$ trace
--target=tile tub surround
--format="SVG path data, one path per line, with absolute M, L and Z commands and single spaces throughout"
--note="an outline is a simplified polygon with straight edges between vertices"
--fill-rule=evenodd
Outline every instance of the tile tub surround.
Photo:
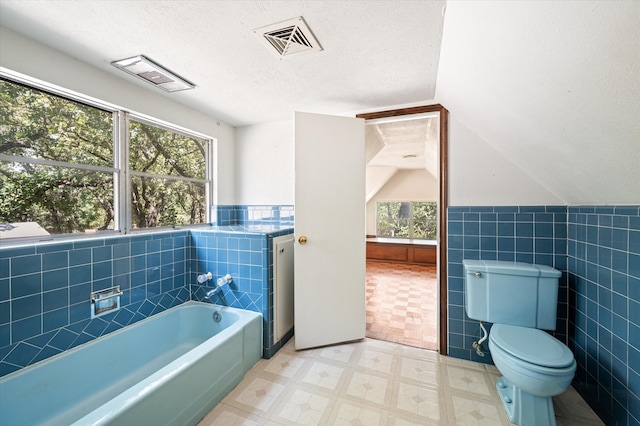
M 262 314 L 264 323 L 263 334 L 263 356 L 269 359 L 293 334 L 292 330 L 278 342 L 273 342 L 274 333 L 273 312 L 273 238 L 293 233 L 293 229 L 286 226 L 270 225 L 235 225 L 237 226 L 213 227 L 211 231 L 192 231 L 191 236 L 192 241 L 190 249 L 191 293 L 192 300 L 205 301 L 206 292 L 214 288 L 215 279 L 230 274 L 233 278 L 233 282 L 225 286 L 209 299 L 214 303 L 254 311 Z M 213 275 L 213 280 L 202 285 L 197 284 L 196 276 L 210 271 Z
M 72 241 L 0 248 L 0 376 L 4 375 L 84 343 L 182 303 L 190 299 L 188 283 L 188 258 L 189 232 L 185 230 L 103 238 L 80 239 Z M 122 291 L 120 310 L 94 319 L 90 318 L 89 294 L 93 291 L 108 288 L 119 284 Z
M 455 357 L 491 363 L 490 357 L 478 358 L 471 349 L 471 343 L 479 337 L 477 322 L 467 318 L 464 311 L 463 284 L 461 258 L 492 259 L 494 237 L 496 241 L 495 258 L 538 262 L 554 266 L 562 271 L 567 285 L 559 294 L 559 315 L 564 314 L 559 326 L 565 321 L 567 325 L 567 342 L 575 357 L 578 365 L 573 385 L 607 424 L 640 425 L 640 206 L 580 206 L 500 207 L 485 206 L 481 207 L 450 207 L 448 211 L 449 273 L 448 290 L 449 354 Z M 519 231 L 528 233 L 531 228 L 528 224 L 533 224 L 533 236 L 519 239 Z M 501 224 L 503 218 L 510 219 L 505 213 L 514 215 L 513 226 Z M 533 213 L 532 219 L 522 222 L 520 213 Z M 497 214 L 495 227 L 490 219 L 486 214 Z M 553 224 L 553 235 L 549 237 L 549 222 Z M 553 213 L 553 223 L 548 216 L 538 217 L 546 213 Z M 513 227 L 514 233 L 501 241 L 505 233 L 510 234 Z M 528 250 L 533 244 L 533 253 Z
M 476 206 L 472 207 L 448 207 L 448 234 L 448 350 L 449 356 L 486 363 L 493 363 L 487 349 L 488 342 L 484 343 L 485 357 L 478 356 L 472 348 L 472 343 L 482 337 L 479 322 L 468 318 L 464 308 L 464 279 L 462 259 L 503 260 L 542 264 L 552 266 L 564 273 L 560 279 L 557 326 L 554 335 L 563 342 L 567 342 L 567 307 L 566 226 L 567 208 L 563 206 Z M 486 329 L 490 331 L 490 323 Z
M 197 274 L 203 272 L 197 265 L 192 268 L 193 253 L 199 253 L 193 245 L 192 229 L 103 238 L 95 238 L 13 247 L 0 247 L 0 377 L 7 374 L 106 334 L 189 300 L 202 300 L 205 292 L 198 293 L 200 287 L 195 284 Z M 267 289 L 273 288 L 272 264 L 266 263 L 257 276 L 254 262 L 271 262 L 272 247 L 266 243 L 255 252 L 239 250 L 217 251 L 215 257 L 234 278 L 235 284 L 243 286 L 214 302 L 264 313 L 272 306 L 272 296 Z M 107 288 L 119 284 L 123 292 L 121 310 L 90 320 L 89 295 L 91 291 Z M 244 249 L 244 239 L 272 237 L 292 232 L 291 228 L 270 225 L 233 226 L 234 235 Z M 285 336 L 282 342 L 266 345 L 266 355 L 271 356 L 289 336 Z M 256 288 L 263 292 L 264 306 L 254 305 Z M 273 320 L 265 322 L 264 335 L 273 335 Z M 231 227 L 203 227 L 210 233 L 228 231 Z M 216 265 L 207 265 L 214 274 L 218 269 Z M 210 248 L 205 247 L 207 254 L 215 252 Z
M 640 425 L 640 218 L 638 206 L 575 206 L 568 209 L 568 251 L 570 322 L 569 345 L 574 353 L 578 366 L 573 385 L 607 424 L 626 425 Z

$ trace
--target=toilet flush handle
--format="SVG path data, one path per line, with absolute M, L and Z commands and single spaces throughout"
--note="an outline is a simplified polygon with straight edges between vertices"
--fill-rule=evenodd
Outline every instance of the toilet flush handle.
M 474 276 L 476 277 L 480 277 L 483 275 L 479 272 L 475 272 Z

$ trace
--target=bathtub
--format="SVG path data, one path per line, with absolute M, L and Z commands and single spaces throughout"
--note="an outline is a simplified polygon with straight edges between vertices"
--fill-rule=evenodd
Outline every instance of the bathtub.
M 31 425 L 184 425 L 195 424 L 238 384 L 246 372 L 260 359 L 262 350 L 262 318 L 258 313 L 204 303 L 190 301 L 63 353 L 8 375 L 0 379 L 0 426 Z M 222 315 L 219 322 L 214 321 L 214 311 Z

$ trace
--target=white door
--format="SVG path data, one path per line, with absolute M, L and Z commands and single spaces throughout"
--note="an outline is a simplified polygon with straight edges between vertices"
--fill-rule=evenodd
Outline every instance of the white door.
M 295 348 L 300 349 L 322 346 L 365 338 L 366 325 L 365 308 L 365 182 L 364 119 L 321 115 L 295 112 L 295 257 L 294 278 Z

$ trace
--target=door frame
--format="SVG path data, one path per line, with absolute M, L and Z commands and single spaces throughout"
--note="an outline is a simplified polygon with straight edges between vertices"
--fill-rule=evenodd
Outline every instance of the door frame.
M 448 188 L 448 110 L 440 104 L 413 107 L 361 114 L 357 114 L 356 117 L 368 120 L 434 112 L 439 112 L 439 151 L 438 155 L 439 169 L 439 223 L 438 262 L 439 280 L 438 303 L 438 345 L 440 354 L 447 355 L 448 331 L 447 323 L 448 315 L 447 266 L 447 226 Z

